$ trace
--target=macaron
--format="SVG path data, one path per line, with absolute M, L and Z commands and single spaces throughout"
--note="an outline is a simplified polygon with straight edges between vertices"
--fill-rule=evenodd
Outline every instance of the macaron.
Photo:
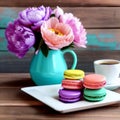
M 100 89 L 100 88 L 104 87 L 105 83 L 106 85 L 106 80 L 104 76 L 103 75 L 95 74 L 89 74 L 85 76 L 83 80 L 83 85 L 85 88 L 92 89 Z
M 74 79 L 72 80 L 81 79 L 83 78 L 85 73 L 84 72 L 84 71 L 77 69 L 67 69 L 69 70 L 65 70 L 64 73 L 64 78 L 69 79 Z
M 81 80 L 73 80 L 69 79 L 65 79 L 63 80 L 62 81 L 62 87 L 66 89 L 71 89 L 75 90 L 78 89 L 82 89 L 83 87 L 83 81 Z
M 59 95 L 59 100 L 66 103 L 71 103 L 79 101 L 81 98 L 81 91 L 79 90 L 71 90 L 63 89 L 59 89 L 59 93 L 58 91 Z
M 106 89 L 104 88 L 96 89 L 94 90 L 85 88 L 83 92 L 84 99 L 88 100 L 89 101 L 94 101 L 92 102 L 100 101 L 104 100 L 104 99 L 106 95 Z

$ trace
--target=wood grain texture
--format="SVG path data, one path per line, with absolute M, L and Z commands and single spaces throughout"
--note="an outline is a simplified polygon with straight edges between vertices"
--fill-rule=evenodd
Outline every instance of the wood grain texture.
M 70 7 L 72 8 L 68 7 L 62 7 L 65 12 L 69 12 L 74 14 L 75 16 L 79 18 L 85 27 L 86 28 L 92 29 L 93 27 L 93 29 L 100 28 L 112 28 L 119 29 L 120 27 L 120 7 Z M 0 24 L 0 28 L 6 28 L 7 24 L 12 21 L 17 18 L 19 11 L 26 9 L 25 7 L 19 7 L 21 8 L 13 7 L 0 7 L 0 21 L 1 19 Z
M 26 55 L 23 59 L 19 59 L 14 55 L 9 52 L 5 51 L 1 51 L 3 52 L 0 52 L 0 73 L 3 72 L 20 72 L 24 73 L 25 72 L 29 72 L 30 61 L 31 61 L 33 55 L 33 51 L 31 54 L 31 52 Z
M 101 2 L 101 0 L 50 0 L 52 1 L 48 0 L 25 0 L 27 1 L 23 0 L 18 0 L 20 1 L 16 0 L 12 0 L 12 3 L 11 0 L 5 0 L 7 1 L 1 0 L 0 1 L 0 5 L 3 6 L 18 6 L 16 7 L 25 6 L 35 6 L 44 5 L 49 6 L 47 5 L 52 6 L 59 6 L 57 5 L 62 6 L 70 6 L 68 7 L 77 6 L 120 6 L 120 1 L 118 0 L 105 0 Z
M 88 40 L 88 46 L 93 46 L 93 48 L 97 46 L 100 47 L 100 46 L 109 49 L 109 48 L 112 50 L 118 49 L 118 51 L 120 47 L 119 42 L 120 42 L 119 37 L 120 19 L 119 14 L 120 8 L 118 7 L 109 7 L 111 8 L 103 7 L 95 7 L 91 8 L 87 7 L 76 7 L 69 9 L 69 7 L 64 7 L 63 9 L 67 12 L 71 12 L 76 16 L 81 19 L 81 20 L 83 24 L 87 30 L 88 34 L 87 38 Z M 1 8 L 0 9 L 0 14 L 1 12 L 0 20 L 1 20 L 0 24 L 0 28 L 2 28 L 4 29 L 0 29 L 0 50 L 6 50 L 7 43 L 6 42 L 4 32 L 6 31 L 4 31 L 8 23 L 9 22 L 13 21 L 16 17 L 17 19 L 18 12 L 26 8 L 20 8 L 12 7 L 6 8 L 8 7 L 3 7 Z M 103 43 L 99 42 L 102 41 Z M 95 11 L 97 12 L 94 12 Z M 106 42 L 107 41 L 109 42 Z
M 120 108 L 119 106 L 115 106 L 111 107 L 112 106 L 103 107 L 96 109 L 74 112 L 75 113 L 61 114 L 53 110 L 47 106 L 30 107 L 24 107 L 14 106 L 16 107 L 12 106 L 14 107 L 0 107 L 0 119 L 3 120 L 1 119 L 8 120 L 47 120 L 45 119 L 50 120 L 77 120 L 81 119 L 84 120 L 88 120 L 90 118 L 92 120 L 119 120 L 120 116 L 119 113 Z
M 93 65 L 93 61 L 99 59 L 106 59 L 104 58 L 116 59 L 120 60 L 120 50 L 116 50 L 112 51 L 108 50 L 91 50 L 93 51 L 87 50 L 79 50 L 75 49 L 76 55 L 77 53 L 78 61 L 77 66 L 76 68 L 84 70 L 86 72 L 93 72 L 94 70 Z M 18 73 L 24 73 L 29 72 L 29 67 L 30 63 L 33 53 L 30 53 L 25 56 L 25 58 L 21 59 L 16 58 L 15 56 L 8 53 L 8 52 L 4 52 L 2 53 L 4 56 L 0 58 L 0 73 L 8 72 L 11 73 L 9 72 L 15 73 L 13 72 Z M 68 68 L 70 68 L 72 64 L 72 59 L 74 59 L 70 56 L 72 55 L 66 54 L 65 58 L 68 65 Z
M 37 101 L 33 101 L 35 100 L 31 97 L 25 94 L 21 91 L 21 87 L 25 87 L 35 85 L 30 78 L 30 75 L 26 73 L 27 74 L 20 73 L 22 74 L 0 74 L 0 106 L 32 106 L 30 105 L 34 106 L 38 106 L 43 104 L 42 103 Z M 7 77 L 8 76 L 10 77 Z M 26 102 L 27 101 L 29 102 Z
M 120 109 L 120 103 L 98 108 L 96 108 L 88 110 L 74 112 L 66 114 L 61 114 L 52 109 L 39 101 L 21 91 L 20 88 L 22 87 L 33 86 L 34 84 L 30 78 L 29 74 L 27 73 L 0 73 L 0 119 L 3 120 L 77 120 L 81 119 L 84 120 L 88 120 L 89 118 L 92 120 L 119 120 L 120 118 L 120 113 L 119 115 Z M 120 93 L 120 89 L 117 89 L 116 92 Z

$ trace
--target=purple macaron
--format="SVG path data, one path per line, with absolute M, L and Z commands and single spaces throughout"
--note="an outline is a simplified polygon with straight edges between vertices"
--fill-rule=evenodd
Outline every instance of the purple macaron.
M 71 103 L 79 101 L 81 98 L 81 91 L 79 90 L 72 90 L 64 89 L 60 89 L 58 93 L 59 93 L 59 100 L 66 103 Z

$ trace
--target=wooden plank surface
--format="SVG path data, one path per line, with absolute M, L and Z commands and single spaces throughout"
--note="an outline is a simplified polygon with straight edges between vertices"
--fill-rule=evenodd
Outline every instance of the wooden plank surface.
M 47 106 L 30 107 L 0 107 L 0 119 L 3 120 L 81 120 L 79 119 L 86 120 L 90 119 L 93 120 L 119 120 L 120 118 L 119 110 L 120 106 L 119 105 L 117 106 L 112 106 L 114 107 L 108 106 L 104 107 L 85 111 L 81 111 L 65 114 L 61 114 L 53 110 Z
M 42 105 L 42 103 L 38 101 L 34 101 L 35 99 L 31 97 L 26 94 L 24 94 L 21 90 L 22 87 L 33 86 L 35 85 L 30 78 L 30 75 L 26 73 L 27 74 L 20 73 L 22 74 L 14 74 L 8 73 L 10 74 L 3 73 L 2 75 L 0 72 L 0 107 L 3 106 L 37 106 Z
M 79 111 L 71 113 L 65 114 L 61 114 L 52 109 L 39 101 L 21 91 L 20 89 L 21 87 L 34 86 L 34 83 L 32 82 L 28 73 L 25 74 L 21 73 L 0 73 L 0 119 L 3 120 L 40 120 L 40 119 L 44 120 L 48 119 L 46 120 L 78 120 L 80 119 L 85 120 L 89 120 L 87 119 L 91 118 L 91 120 L 119 120 L 120 118 L 120 113 L 119 115 L 120 109 L 120 104 L 115 104 L 108 106 L 97 108 L 89 110 Z M 119 89 L 115 90 L 116 92 L 120 93 L 120 89 L 118 88 Z
M 73 8 L 67 7 L 62 7 L 65 12 L 69 12 L 73 13 L 76 17 L 80 18 L 81 21 L 85 27 L 86 28 L 92 29 L 93 27 L 93 29 L 100 28 L 116 28 L 114 29 L 118 28 L 119 30 L 120 26 L 120 7 L 71 7 Z M 17 16 L 19 12 L 20 11 L 25 9 L 27 7 L 19 7 L 21 8 L 13 7 L 0 7 L 0 28 L 6 28 L 6 27 L 8 23 L 8 22 L 13 21 L 16 17 L 17 19 Z
M 120 6 L 120 1 L 118 0 L 103 0 L 105 1 L 97 0 L 18 0 L 20 1 L 16 0 L 12 0 L 12 3 L 11 0 L 5 0 L 7 1 L 1 0 L 0 1 L 0 5 L 3 6 L 18 6 L 16 7 L 25 6 L 38 6 L 44 4 L 42 5 L 59 6 L 57 5 L 62 6 L 70 6 L 68 7 L 77 6 Z
M 0 73 L 3 72 L 1 73 L 6 72 L 20 72 L 24 73 L 25 72 L 29 72 L 30 61 L 31 61 L 33 55 L 33 51 L 31 54 L 31 52 L 26 55 L 23 59 L 19 59 L 14 55 L 9 52 L 5 51 L 1 51 L 3 52 L 0 52 Z
M 105 50 L 96 50 L 98 51 L 94 50 L 90 51 L 91 50 L 75 50 L 76 54 L 77 54 L 78 60 L 77 67 L 75 68 L 82 69 L 86 72 L 93 72 L 94 70 L 93 65 L 93 61 L 99 59 L 106 59 L 104 58 L 116 59 L 120 60 L 120 50 L 116 50 L 112 51 L 108 50 L 104 51 Z M 21 59 L 16 58 L 14 55 L 11 55 L 6 52 L 2 52 L 3 56 L 4 57 L 0 57 L 0 72 L 2 73 L 7 72 L 11 72 L 15 73 L 19 72 L 20 73 L 29 72 L 29 67 L 30 63 L 33 53 L 30 53 L 25 56 L 25 58 Z M 68 68 L 70 68 L 72 63 L 72 57 L 70 55 L 66 55 L 66 61 L 68 65 Z
M 120 19 L 119 15 L 120 7 L 109 7 L 111 8 L 103 7 L 95 7 L 91 8 L 87 7 L 75 7 L 71 9 L 70 9 L 67 7 L 62 8 L 67 12 L 71 12 L 79 18 L 80 18 L 83 24 L 87 30 L 88 34 L 88 45 L 94 46 L 97 47 L 95 46 L 101 47 L 99 46 L 105 47 L 109 49 L 110 48 L 111 50 L 115 49 L 119 50 L 120 48 L 119 31 L 120 33 Z M 0 14 L 1 12 L 0 20 L 1 20 L 0 24 L 0 28 L 3 28 L 1 29 L 0 30 L 0 50 L 6 50 L 6 42 L 4 32 L 6 27 L 8 23 L 8 22 L 13 21 L 17 16 L 19 11 L 24 9 L 26 8 L 17 8 L 15 7 L 11 8 L 4 7 L 0 8 Z M 99 43 L 101 41 L 104 43 Z M 94 12 L 95 11 L 97 12 Z M 108 44 L 105 44 L 106 43 Z

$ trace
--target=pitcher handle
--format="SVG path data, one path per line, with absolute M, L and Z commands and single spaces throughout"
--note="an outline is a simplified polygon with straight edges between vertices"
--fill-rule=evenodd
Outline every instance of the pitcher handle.
M 72 50 L 68 49 L 64 50 L 63 51 L 63 55 L 66 53 L 70 53 L 73 57 L 73 63 L 71 69 L 75 69 L 77 64 L 77 57 L 76 53 Z

